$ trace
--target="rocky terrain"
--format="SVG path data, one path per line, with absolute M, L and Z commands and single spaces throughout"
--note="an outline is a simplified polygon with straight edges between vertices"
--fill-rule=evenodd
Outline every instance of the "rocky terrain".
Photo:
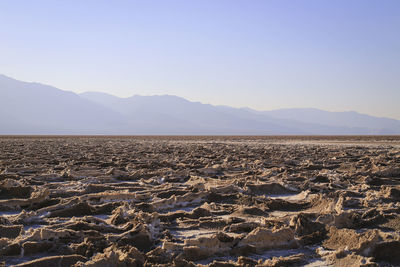
M 0 142 L 0 265 L 35 266 L 395 266 L 400 264 L 400 137 L 221 137 L 12 137 L 2 136 Z

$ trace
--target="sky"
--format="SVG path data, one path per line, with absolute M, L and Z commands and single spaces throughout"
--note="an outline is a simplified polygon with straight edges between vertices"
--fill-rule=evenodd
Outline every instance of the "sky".
M 189 100 L 218 105 L 227 105 L 237 107 L 249 107 L 260 110 L 309 107 L 333 111 L 356 111 L 372 115 L 400 119 L 400 0 L 341 0 L 331 1 L 309 0 L 290 1 L 282 0 L 186 0 L 178 1 L 172 0 L 114 1 L 88 0 L 48 1 L 0 0 L 0 73 L 19 80 L 40 82 L 65 90 L 77 92 L 94 91 L 105 92 L 118 96 L 167 94 L 180 96 Z

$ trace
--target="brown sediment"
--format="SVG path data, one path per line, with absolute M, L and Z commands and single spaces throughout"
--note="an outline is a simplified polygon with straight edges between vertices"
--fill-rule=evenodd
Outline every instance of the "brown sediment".
M 164 137 L 0 137 L 0 264 L 27 266 L 224 266 L 277 266 L 300 265 L 367 266 L 400 264 L 397 252 L 400 248 L 400 137 L 239 137 Z

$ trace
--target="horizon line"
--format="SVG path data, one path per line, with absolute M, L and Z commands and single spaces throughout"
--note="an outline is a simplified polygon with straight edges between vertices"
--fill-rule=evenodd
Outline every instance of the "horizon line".
M 146 97 L 163 96 L 167 96 L 179 98 L 193 103 L 197 103 L 214 106 L 215 107 L 225 107 L 241 109 L 249 109 L 253 111 L 262 112 L 266 112 L 284 110 L 291 110 L 300 109 L 307 110 L 305 109 L 314 110 L 327 112 L 338 113 L 346 113 L 353 112 L 361 115 L 365 115 L 383 119 L 390 119 L 400 121 L 400 117 L 399 119 L 393 117 L 377 115 L 374 115 L 370 113 L 365 113 L 355 110 L 339 110 L 341 111 L 334 110 L 324 109 L 313 107 L 304 107 L 299 106 L 295 107 L 285 107 L 274 109 L 265 109 L 261 110 L 247 106 L 232 106 L 224 104 L 214 104 L 202 102 L 198 100 L 189 99 L 184 97 L 172 94 L 153 94 L 147 95 L 135 94 L 130 96 L 124 97 L 119 96 L 108 92 L 98 91 L 89 91 L 79 92 L 71 90 L 62 89 L 56 86 L 48 84 L 43 83 L 39 81 L 23 81 L 13 77 L 0 73 L 0 76 L 19 82 L 34 84 L 37 84 L 54 88 L 61 91 L 73 93 L 79 96 L 86 93 L 95 93 L 108 95 L 116 98 L 123 99 L 127 99 L 135 97 Z

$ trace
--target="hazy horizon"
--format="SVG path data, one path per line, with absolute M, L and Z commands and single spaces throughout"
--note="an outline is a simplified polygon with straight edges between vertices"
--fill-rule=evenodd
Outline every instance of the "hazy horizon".
M 278 1 L 168 1 L 77 1 L 59 2 L 39 0 L 35 1 L 0 1 L 0 31 L 2 38 L 0 45 L 0 73 L 19 80 L 37 82 L 77 93 L 92 91 L 108 93 L 120 97 L 128 97 L 134 95 L 176 95 L 192 101 L 236 107 L 247 107 L 258 110 L 270 110 L 286 108 L 314 108 L 331 111 L 355 111 L 374 116 L 400 119 L 400 107 L 397 102 L 400 97 L 400 16 L 400 1 L 334 1 L 304 1 L 300 2 Z
M 321 135 L 372 135 L 387 135 L 400 134 L 400 120 L 383 117 L 377 117 L 355 112 L 331 112 L 318 109 L 282 109 L 259 111 L 252 109 L 241 109 L 228 106 L 219 106 L 190 101 L 182 97 L 170 95 L 148 96 L 137 96 L 126 98 L 119 98 L 109 94 L 99 93 L 90 93 L 78 94 L 39 83 L 22 82 L 0 74 L 0 134 L 131 134 L 216 135 L 237 135 L 285 135 L 289 134 L 302 135 L 316 134 Z
M 193 99 L 188 99 L 178 95 L 166 94 L 151 94 L 147 95 L 141 94 L 135 94 L 128 96 L 121 96 L 115 95 L 109 92 L 93 91 L 76 92 L 72 91 L 64 90 L 51 85 L 33 81 L 20 81 L 23 82 L 36 84 L 53 87 L 60 90 L 67 92 L 71 92 L 75 93 L 79 95 L 92 94 L 102 94 L 121 99 L 126 99 L 138 96 L 141 97 L 164 96 L 178 97 L 191 102 L 217 106 L 226 107 L 235 107 L 231 106 L 222 104 L 221 105 L 204 102 Z M 246 109 L 250 109 L 256 111 L 266 111 L 291 110 L 297 109 L 310 110 L 315 110 L 333 112 L 354 112 L 371 116 L 374 116 L 374 114 L 363 113 L 356 110 L 331 110 L 312 107 L 293 107 L 273 109 L 267 109 L 261 110 L 257 109 L 247 106 L 240 106 L 234 108 Z M 7 78 L 15 80 L 15 81 L 19 81 L 19 80 L 0 73 L 0 76 L 3 76 Z M 393 118 L 386 116 L 376 116 L 374 117 L 381 118 L 397 119 L 398 118 Z

